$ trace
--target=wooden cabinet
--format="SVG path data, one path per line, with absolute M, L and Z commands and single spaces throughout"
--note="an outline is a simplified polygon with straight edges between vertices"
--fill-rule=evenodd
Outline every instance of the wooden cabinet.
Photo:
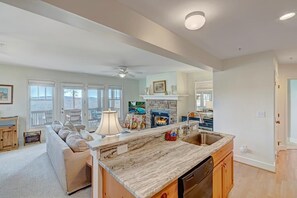
M 178 185 L 177 181 L 175 181 L 166 187 L 161 191 L 152 197 L 153 198 L 178 198 Z
M 233 151 L 232 153 L 233 148 L 233 142 L 231 142 L 232 144 L 228 144 L 226 145 L 221 149 L 213 155 L 214 161 L 216 162 L 215 165 L 213 173 L 213 198 L 227 198 L 229 193 L 231 190 L 233 186 L 234 181 L 233 178 Z M 219 162 L 218 159 L 222 159 Z M 218 155 L 218 153 L 220 154 L 222 155 Z
M 18 147 L 18 130 L 17 126 L 18 122 L 18 118 L 16 117 L 12 117 L 14 118 L 0 118 L 0 151 L 5 151 L 15 149 L 19 148 Z
M 104 169 L 102 169 L 103 193 L 103 198 L 133 198 L 135 197 L 120 184 Z M 153 198 L 178 198 L 178 185 L 177 181 L 175 181 L 166 187 L 161 191 L 152 197 Z
M 120 184 L 104 169 L 102 169 L 102 173 L 103 189 L 103 198 L 133 198 L 135 197 Z
M 223 194 L 223 168 L 220 164 L 216 166 L 213 171 L 213 198 L 222 198 Z
M 224 160 L 222 165 L 223 167 L 223 197 L 228 197 L 228 195 L 232 188 L 234 183 L 233 170 L 233 152 L 231 152 Z

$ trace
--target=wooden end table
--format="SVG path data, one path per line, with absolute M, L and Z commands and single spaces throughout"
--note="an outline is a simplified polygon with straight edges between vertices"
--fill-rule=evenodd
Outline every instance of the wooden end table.
M 40 142 L 41 144 L 41 130 L 36 130 L 38 131 L 26 131 L 23 133 L 24 141 L 24 147 L 27 143 Z

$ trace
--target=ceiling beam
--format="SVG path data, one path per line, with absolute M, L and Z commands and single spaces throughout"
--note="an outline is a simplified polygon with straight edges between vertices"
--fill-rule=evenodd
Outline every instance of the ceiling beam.
M 89 0 L 85 1 L 79 0 L 45 0 L 41 1 L 37 0 L 2 0 L 0 1 L 28 11 L 53 19 L 84 30 L 106 35 L 107 32 L 110 39 L 116 40 L 135 47 L 181 62 L 207 70 L 213 70 L 218 71 L 222 70 L 222 63 L 219 59 L 181 37 L 152 21 L 114 0 Z

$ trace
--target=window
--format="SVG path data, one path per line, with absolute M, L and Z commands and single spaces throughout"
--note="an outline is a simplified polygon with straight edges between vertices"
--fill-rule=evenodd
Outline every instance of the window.
M 122 88 L 116 87 L 109 87 L 108 90 L 108 108 L 109 108 L 118 112 L 118 116 L 121 117 L 122 117 Z
M 212 82 L 210 81 L 207 81 L 203 82 L 196 82 L 195 85 L 195 91 L 196 109 L 197 111 L 201 111 L 208 110 L 212 109 L 212 100 L 213 102 L 212 93 Z
M 91 129 L 96 129 L 101 119 L 102 112 L 104 108 L 104 87 L 89 87 L 88 90 L 88 128 Z
M 43 127 L 44 125 L 51 124 L 53 120 L 54 104 L 54 90 L 55 88 L 54 83 L 50 82 L 33 81 L 29 81 L 28 92 L 29 90 L 29 122 L 30 128 Z
M 78 87 L 64 86 L 63 89 L 63 108 L 62 106 L 64 121 L 68 120 L 72 122 L 74 124 L 82 124 L 83 118 L 82 112 L 83 110 L 83 89 L 82 87 Z

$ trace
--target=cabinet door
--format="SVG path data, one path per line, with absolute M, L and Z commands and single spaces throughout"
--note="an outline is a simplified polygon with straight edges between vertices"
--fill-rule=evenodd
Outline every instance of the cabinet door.
M 222 198 L 223 194 L 223 182 L 222 184 L 223 180 L 223 162 L 222 162 L 216 166 L 213 171 L 213 198 Z
M 232 152 L 224 159 L 223 164 L 223 196 L 224 198 L 227 197 L 233 186 L 233 152 Z
M 3 128 L 2 133 L 2 140 L 3 138 L 2 144 L 2 148 L 6 150 L 11 149 L 12 149 L 14 144 L 13 143 L 13 132 L 14 132 L 12 128 L 10 127 L 6 127 L 8 128 Z
M 18 134 L 17 127 L 15 126 L 12 128 L 13 132 L 13 147 L 16 148 L 18 147 L 18 136 L 17 132 Z
M 175 181 L 166 187 L 161 191 L 152 197 L 153 198 L 178 198 L 178 185 L 177 181 Z
M 3 148 L 3 140 L 2 131 L 3 131 L 1 127 L 0 129 L 0 150 L 4 149 Z
M 102 168 L 103 172 L 103 198 L 134 198 L 134 196 L 129 192 L 120 184 L 106 171 L 103 169 Z

